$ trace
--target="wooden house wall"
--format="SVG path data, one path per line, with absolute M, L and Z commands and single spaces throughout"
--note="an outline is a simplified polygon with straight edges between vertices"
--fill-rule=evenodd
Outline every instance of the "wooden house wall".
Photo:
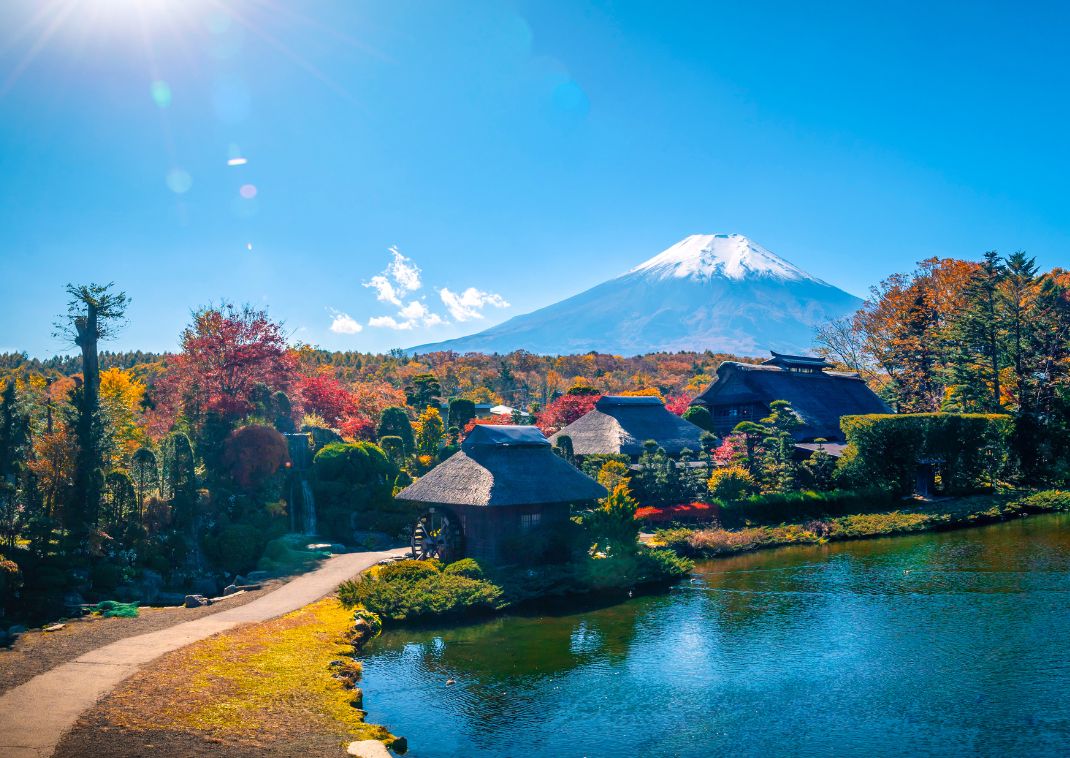
M 567 503 L 542 505 L 492 506 L 447 506 L 460 518 L 464 536 L 464 552 L 466 557 L 497 562 L 508 559 L 502 545 L 512 538 L 522 534 L 521 517 L 525 515 L 540 514 L 539 526 L 565 522 L 569 519 L 570 509 Z

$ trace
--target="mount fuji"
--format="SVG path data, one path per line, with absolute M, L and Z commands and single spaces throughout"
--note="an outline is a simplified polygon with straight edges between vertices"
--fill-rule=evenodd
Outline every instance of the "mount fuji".
M 862 300 L 813 276 L 740 234 L 691 235 L 627 272 L 576 295 L 472 335 L 410 348 L 409 353 L 441 351 L 505 353 L 520 349 L 539 354 L 570 354 L 594 351 L 624 355 L 666 351 L 712 351 L 754 356 L 771 351 L 801 354 L 809 353 L 817 325 L 856 311 Z

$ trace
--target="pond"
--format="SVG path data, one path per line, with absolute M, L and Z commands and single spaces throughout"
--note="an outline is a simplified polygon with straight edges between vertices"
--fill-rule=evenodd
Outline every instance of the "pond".
M 1070 515 L 1059 514 L 960 531 L 760 552 L 699 564 L 692 579 L 665 593 L 606 607 L 561 607 L 448 628 L 388 631 L 365 650 L 363 683 L 368 718 L 409 739 L 410 756 L 599 756 L 814 755 L 845 755 L 1070 755 Z

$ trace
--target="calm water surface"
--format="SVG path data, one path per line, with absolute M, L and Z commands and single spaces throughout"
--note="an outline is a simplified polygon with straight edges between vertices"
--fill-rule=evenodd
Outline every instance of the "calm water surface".
M 369 719 L 409 738 L 410 756 L 519 756 L 894 755 L 1070 755 L 1070 515 L 1051 515 L 965 531 L 763 552 L 700 564 L 693 579 L 667 593 L 604 608 L 560 608 L 548 613 L 509 616 L 461 627 L 388 632 L 366 649 L 363 684 Z

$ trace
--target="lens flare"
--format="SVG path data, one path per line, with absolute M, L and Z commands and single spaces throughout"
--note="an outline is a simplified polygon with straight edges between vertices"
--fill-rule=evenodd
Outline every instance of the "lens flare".
M 250 200 L 256 197 L 258 193 L 258 190 L 256 186 L 252 184 L 243 184 L 239 190 L 239 194 L 245 199 Z
M 153 82 L 150 88 L 151 97 L 157 106 L 161 108 L 166 108 L 171 104 L 172 98 L 172 93 L 170 88 L 166 81 L 158 80 Z
M 184 194 L 191 189 L 193 181 L 189 173 L 184 170 L 179 168 L 174 168 L 168 173 L 165 180 L 168 187 L 171 191 L 177 194 Z

